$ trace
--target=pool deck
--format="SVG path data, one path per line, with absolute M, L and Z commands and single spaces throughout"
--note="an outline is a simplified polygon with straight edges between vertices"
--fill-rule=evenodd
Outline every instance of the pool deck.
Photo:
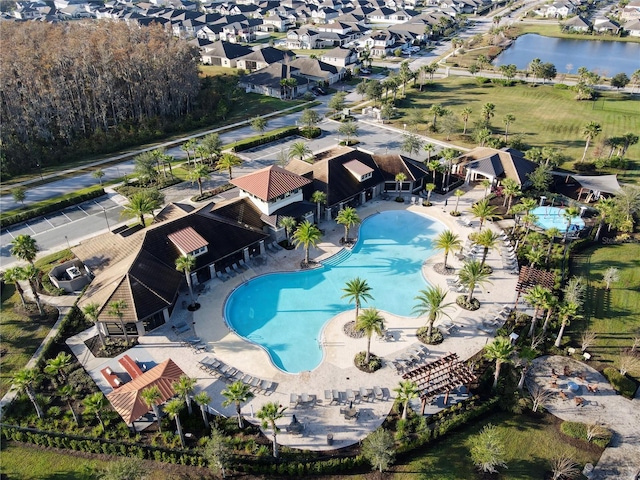
M 322 333 L 324 359 L 316 369 L 298 374 L 290 374 L 277 369 L 263 349 L 244 340 L 228 328 L 223 317 L 225 300 L 236 287 L 255 276 L 278 271 L 296 271 L 304 255 L 303 249 L 267 253 L 267 261 L 225 282 L 215 279 L 207 283 L 207 291 L 197 297 L 202 308 L 193 313 L 179 306 L 188 296 L 179 299 L 169 323 L 140 338 L 138 345 L 127 352 L 131 358 L 153 365 L 170 358 L 190 376 L 198 380 L 197 391 L 205 389 L 212 399 L 210 405 L 212 410 L 231 417 L 236 413 L 233 406 L 223 408 L 221 391 L 227 387 L 225 383 L 200 369 L 197 362 L 210 355 L 248 374 L 276 382 L 278 387 L 269 395 L 258 394 L 241 409 L 247 421 L 258 423 L 255 414 L 266 401 L 275 401 L 288 409 L 279 424 L 278 444 L 312 450 L 331 450 L 357 443 L 382 424 L 393 404 L 395 396 L 393 391 L 401 377 L 390 362 L 417 345 L 416 330 L 425 324 L 424 318 L 401 317 L 383 311 L 387 328 L 393 336 L 393 340 L 372 339 L 371 352 L 385 359 L 385 366 L 373 374 L 362 373 L 352 364 L 355 354 L 366 349 L 366 339 L 352 339 L 343 333 L 343 325 L 354 318 L 354 309 L 344 312 L 329 320 Z M 494 271 L 490 279 L 492 283 L 476 290 L 474 297 L 480 300 L 482 308 L 475 312 L 464 311 L 454 304 L 449 310 L 452 321 L 459 328 L 439 345 L 429 346 L 428 363 L 449 352 L 456 352 L 462 360 L 478 352 L 493 336 L 476 328 L 482 325 L 482 320 L 506 304 L 514 304 L 517 276 L 503 269 L 499 251 L 492 251 L 486 259 Z M 464 240 L 476 228 L 462 227 L 448 212 L 454 209 L 456 199 L 451 194 L 445 211 L 444 198 L 433 194 L 431 207 L 415 206 L 376 199 L 357 209 L 362 219 L 381 211 L 405 209 L 427 215 L 442 222 Z M 117 359 L 99 359 L 82 349 L 82 339 L 96 334 L 88 330 L 68 342 L 91 376 L 106 394 L 112 390 L 99 371 L 109 366 L 116 371 L 120 370 Z M 325 391 L 339 390 L 345 396 L 346 390 L 373 389 L 374 385 L 380 387 L 384 395 L 371 401 L 360 400 L 353 403 L 360 415 L 357 419 L 347 420 L 341 410 L 349 401 L 336 405 L 325 399 Z M 320 226 L 324 233 L 321 243 L 310 251 L 312 260 L 321 260 L 340 252 L 339 240 L 344 232 L 343 226 L 325 220 Z M 447 288 L 446 278 L 433 270 L 432 265 L 442 261 L 443 253 L 438 253 L 423 263 L 423 274 L 429 283 Z M 180 344 L 180 338 L 196 335 L 207 343 L 208 352 L 198 353 Z M 464 212 L 484 194 L 484 188 L 476 187 L 460 198 L 459 211 Z M 308 394 L 317 396 L 318 401 L 296 406 L 290 405 L 291 394 Z M 293 414 L 305 427 L 301 436 L 284 432 Z M 193 326 L 179 337 L 171 328 L 180 321 Z M 458 268 L 462 263 L 450 253 L 447 264 Z M 333 446 L 327 445 L 327 434 L 333 434 Z M 447 295 L 447 302 L 455 302 L 456 293 Z M 498 224 L 490 224 L 488 228 L 499 230 Z M 357 227 L 351 234 L 356 237 Z

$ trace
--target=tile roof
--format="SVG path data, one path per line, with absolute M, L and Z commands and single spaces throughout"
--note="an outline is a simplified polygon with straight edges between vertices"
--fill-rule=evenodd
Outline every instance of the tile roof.
M 230 182 L 241 189 L 255 196 L 264 201 L 271 201 L 287 193 L 303 187 L 311 183 L 308 179 L 277 166 L 271 166 L 233 180 Z
M 357 160 L 352 160 L 344 163 L 344 167 L 358 177 L 361 177 L 374 171 L 374 169 L 368 166 Z
M 208 245 L 208 242 L 191 227 L 188 227 L 169 234 L 167 236 L 172 243 L 185 255 L 195 251 Z

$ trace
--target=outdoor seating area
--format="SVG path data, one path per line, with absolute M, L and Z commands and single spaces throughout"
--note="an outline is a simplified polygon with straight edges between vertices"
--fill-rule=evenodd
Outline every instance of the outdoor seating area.
M 270 380 L 267 380 L 247 374 L 213 357 L 207 356 L 199 362 L 199 368 L 204 371 L 221 379 L 226 382 L 232 383 L 238 381 L 250 386 L 251 390 L 255 393 L 259 393 L 265 395 L 270 395 L 277 389 L 277 383 Z
M 402 374 L 412 368 L 424 362 L 424 361 L 429 355 L 429 349 L 424 345 L 419 345 L 411 348 L 401 356 L 392 361 L 392 363 L 398 373 Z
M 510 314 L 513 309 L 508 305 L 504 305 L 502 309 L 496 312 L 491 313 L 481 319 L 480 323 L 476 326 L 477 330 L 490 334 L 494 334 L 496 330 L 502 326 Z
M 457 223 L 462 226 L 470 228 L 473 228 L 473 221 L 470 219 L 466 217 L 462 216 L 456 220 L 456 224 Z
M 181 345 L 189 347 L 192 349 L 193 353 L 199 353 L 207 351 L 207 346 L 198 336 L 192 336 L 181 340 Z
M 303 407 L 301 408 L 308 407 L 314 407 L 317 402 L 317 396 L 312 394 L 304 393 L 300 394 L 300 395 L 291 392 L 290 397 L 290 408 Z
M 504 269 L 512 271 L 511 273 L 517 274 L 519 265 L 518 263 L 516 246 L 511 243 L 511 240 L 506 231 L 502 230 L 500 237 L 503 243 L 501 251 L 502 264 Z

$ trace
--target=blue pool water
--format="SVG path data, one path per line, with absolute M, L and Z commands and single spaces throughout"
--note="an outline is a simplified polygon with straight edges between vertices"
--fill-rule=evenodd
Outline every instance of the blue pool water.
M 566 218 L 562 214 L 563 208 L 547 206 L 541 206 L 532 210 L 531 213 L 537 216 L 537 225 L 547 230 L 553 227 L 557 228 L 562 232 L 566 232 L 567 224 Z M 571 221 L 571 230 L 584 228 L 585 224 L 582 218 L 574 217 Z
M 362 305 L 404 316 L 412 316 L 416 294 L 427 286 L 421 272 L 422 262 L 433 254 L 430 240 L 445 228 L 442 224 L 428 217 L 407 211 L 382 212 L 366 219 L 361 226 L 358 242 L 351 252 L 345 250 L 325 262 L 322 268 L 297 272 L 269 274 L 255 278 L 237 288 L 229 297 L 225 306 L 225 316 L 228 323 L 239 335 L 265 348 L 275 365 L 286 372 L 297 373 L 314 369 L 320 364 L 323 354 L 319 339 L 324 324 L 337 314 L 355 307 L 342 297 L 346 282 L 356 277 L 364 278 L 371 288 L 373 299 Z M 365 349 L 365 339 L 361 345 Z

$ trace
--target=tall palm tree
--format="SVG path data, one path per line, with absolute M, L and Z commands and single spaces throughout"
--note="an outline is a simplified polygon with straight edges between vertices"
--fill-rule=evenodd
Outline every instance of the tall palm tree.
M 190 395 L 194 392 L 194 388 L 197 382 L 197 380 L 186 375 L 182 375 L 177 382 L 173 382 L 173 387 L 177 395 L 181 396 L 184 400 L 185 404 L 186 403 L 189 415 L 193 413 Z
M 540 285 L 536 285 L 528 291 L 524 298 L 526 302 L 534 307 L 534 314 L 532 318 L 528 336 L 533 337 L 535 330 L 537 321 L 544 309 L 544 307 L 548 301 L 548 297 L 551 296 L 551 291 L 547 288 L 543 287 Z
M 26 308 L 26 304 L 24 295 L 24 291 L 21 286 L 19 282 L 25 279 L 24 268 L 17 266 L 13 267 L 10 267 L 5 270 L 3 278 L 5 283 L 15 285 L 16 291 L 18 292 L 23 308 Z
M 191 151 L 195 149 L 197 143 L 195 139 L 190 139 L 181 145 L 181 149 L 187 154 L 187 160 L 189 164 L 191 163 L 191 159 L 190 155 Z
M 514 351 L 514 348 L 508 337 L 496 337 L 493 342 L 485 346 L 485 350 L 484 357 L 496 363 L 494 377 L 493 389 L 496 388 L 502 365 L 511 362 L 510 358 Z
M 124 315 L 124 310 L 128 308 L 127 303 L 123 300 L 117 300 L 111 302 L 108 306 L 108 311 L 107 313 L 111 316 L 117 317 L 119 321 L 125 338 L 125 342 L 129 345 L 129 338 L 127 333 L 125 324 L 123 319 Z
M 616 204 L 614 198 L 609 198 L 601 197 L 595 206 L 599 214 L 600 220 L 596 233 L 594 237 L 594 241 L 598 241 L 600 237 L 601 231 L 606 222 L 611 226 L 611 221 L 607 222 L 615 212 L 615 208 Z
M 461 283 L 467 287 L 469 291 L 467 295 L 467 303 L 471 303 L 473 298 L 473 294 L 476 286 L 480 286 L 485 283 L 488 283 L 489 274 L 484 270 L 480 262 L 474 259 L 469 261 L 465 262 L 459 274 L 459 279 Z
M 318 228 L 307 220 L 301 223 L 293 234 L 293 242 L 296 246 L 296 248 L 301 245 L 304 247 L 305 255 L 304 263 L 308 265 L 309 263 L 309 250 L 311 246 L 315 247 L 319 241 L 322 235 Z
M 461 113 L 464 125 L 463 131 L 463 135 L 466 135 L 467 131 L 467 129 L 468 121 L 473 110 L 469 107 L 464 107 Z
M 407 417 L 408 405 L 411 400 L 418 397 L 419 391 L 416 383 L 410 380 L 401 381 L 399 383 L 398 387 L 394 388 L 394 392 L 396 392 L 397 396 L 397 401 L 401 402 L 403 406 L 402 419 L 406 420 Z
M 241 405 L 252 399 L 254 395 L 251 391 L 251 386 L 240 381 L 237 381 L 229 385 L 229 386 L 220 393 L 226 398 L 222 403 L 223 408 L 232 404 L 235 405 L 239 428 L 244 428 L 244 423 L 241 411 Z
M 507 178 L 502 181 L 502 183 L 504 198 L 503 207 L 506 206 L 508 212 L 511 208 L 511 205 L 514 197 L 519 195 L 521 192 L 521 186 L 517 182 L 517 181 L 511 178 Z
M 193 291 L 191 273 L 196 264 L 196 258 L 192 255 L 185 255 L 178 257 L 175 261 L 176 270 L 183 272 L 185 276 L 189 291 L 191 302 L 191 307 L 195 306 L 195 301 Z
M 279 219 L 278 226 L 283 229 L 284 227 L 288 246 L 291 244 L 290 237 L 291 233 L 295 230 L 297 223 L 294 217 L 285 216 Z
M 312 194 L 311 199 L 312 202 L 316 203 L 317 209 L 317 218 L 316 220 L 318 224 L 320 223 L 321 219 L 321 205 L 327 202 L 327 194 L 321 191 L 317 190 Z
M 399 195 L 401 192 L 401 184 L 405 181 L 407 177 L 405 176 L 407 175 L 402 172 L 400 172 L 395 175 L 396 188 L 396 192 L 397 191 Z
M 29 264 L 23 268 L 24 277 L 30 284 L 33 296 L 39 311 L 40 317 L 45 315 L 40 298 L 38 293 L 38 289 L 40 284 L 40 280 L 42 273 L 41 269 L 40 269 L 33 264 Z
M 572 302 L 566 302 L 561 304 L 558 310 L 558 315 L 561 321 L 561 326 L 557 337 L 554 343 L 555 347 L 560 348 L 562 339 L 566 326 L 568 325 L 571 318 L 582 318 L 578 313 L 580 307 L 578 303 Z
M 90 414 L 94 414 L 98 420 L 101 426 L 103 431 L 104 431 L 105 426 L 101 417 L 101 413 L 104 408 L 106 404 L 105 397 L 102 392 L 97 392 L 83 399 L 83 403 L 85 407 L 85 412 Z
M 485 198 L 481 200 L 474 204 L 470 210 L 470 213 L 476 218 L 480 219 L 480 224 L 479 229 L 482 230 L 483 224 L 487 219 L 492 220 L 498 218 L 502 218 L 496 214 L 497 207 L 490 205 L 489 200 Z
M 105 342 L 104 335 L 101 328 L 100 329 L 99 321 L 100 307 L 98 303 L 93 302 L 88 304 L 83 308 L 83 312 L 86 318 L 96 325 L 101 344 L 104 347 Z
M 71 412 L 75 422 L 77 426 L 79 422 L 78 415 L 74 407 L 74 401 L 78 398 L 79 394 L 78 390 L 72 385 L 68 384 L 60 387 L 58 391 L 58 394 L 61 400 L 67 404 L 67 406 Z
M 541 264 L 544 259 L 546 254 L 543 250 L 533 248 L 525 254 L 525 257 L 529 262 L 531 268 L 536 268 L 537 265 Z
M 543 324 L 543 334 L 546 334 L 550 320 L 553 314 L 559 305 L 559 301 L 558 297 L 551 294 L 545 300 L 543 307 L 546 311 L 546 315 L 545 320 Z
M 39 250 L 36 240 L 29 235 L 25 234 L 21 234 L 14 238 L 11 243 L 11 255 L 27 262 L 33 266 L 38 250 Z
M 488 102 L 483 105 L 482 110 L 482 114 L 484 119 L 488 126 L 490 123 L 491 118 L 495 115 L 495 104 Z
M 444 116 L 447 111 L 445 108 L 438 104 L 434 104 L 430 107 L 429 111 L 433 116 L 432 127 L 434 132 L 437 131 L 437 118 L 440 117 Z
M 155 416 L 158 424 L 159 432 L 161 432 L 161 416 L 160 412 L 159 403 L 162 398 L 162 395 L 158 386 L 154 384 L 153 386 L 146 388 L 141 391 L 140 396 L 146 405 L 153 410 Z
M 65 382 L 67 377 L 65 371 L 72 363 L 73 357 L 69 354 L 64 353 L 66 352 L 60 352 L 57 356 L 51 359 L 47 360 L 46 365 L 44 368 L 44 372 L 49 375 L 53 377 L 57 377 L 57 381 L 59 382 L 59 385 L 63 385 Z
M 498 244 L 500 239 L 500 235 L 492 230 L 487 229 L 474 236 L 475 243 L 483 247 L 483 254 L 481 262 L 481 267 L 484 267 L 489 250 L 495 249 Z
M 367 337 L 367 347 L 365 359 L 365 364 L 369 365 L 370 357 L 370 346 L 372 334 L 375 333 L 380 336 L 381 336 L 384 329 L 384 319 L 378 310 L 374 308 L 368 308 L 363 310 L 361 314 L 357 318 L 355 326 L 355 329 L 359 331 L 363 331 Z
M 425 186 L 425 190 L 427 193 L 427 205 L 431 205 L 430 198 L 433 191 L 436 187 L 437 186 L 433 183 L 427 183 Z
M 355 303 L 356 310 L 355 314 L 356 322 L 359 316 L 359 310 L 363 301 L 369 300 L 373 300 L 373 297 L 370 293 L 371 289 L 366 280 L 357 277 L 346 282 L 346 286 L 342 289 L 344 293 L 341 298 L 348 298 L 350 303 Z
M 567 225 L 565 233 L 565 237 L 568 237 L 569 230 L 573 219 L 579 216 L 580 210 L 576 207 L 572 206 L 566 208 L 562 211 L 562 215 L 565 220 Z
M 197 182 L 199 189 L 199 195 L 202 196 L 203 194 L 203 181 L 210 179 L 209 167 L 203 163 L 199 163 L 192 168 L 187 171 L 187 179 L 192 182 Z
M 557 227 L 552 227 L 544 231 L 549 240 L 548 249 L 547 248 L 546 258 L 545 262 L 548 267 L 549 263 L 553 247 L 555 238 L 560 237 L 560 231 Z
M 200 408 L 204 424 L 205 424 L 205 428 L 209 428 L 209 422 L 206 409 L 208 405 L 211 401 L 211 397 L 207 393 L 206 391 L 202 391 L 193 396 L 194 400 Z
M 336 218 L 336 222 L 344 226 L 345 230 L 345 235 L 344 239 L 345 243 L 349 243 L 349 231 L 352 226 L 359 224 L 361 220 L 357 213 L 356 209 L 352 207 L 346 207 L 339 211 Z
M 437 319 L 443 316 L 450 317 L 446 312 L 446 309 L 453 304 L 451 303 L 443 303 L 447 294 L 447 291 L 439 286 L 431 286 L 426 289 L 420 290 L 418 294 L 415 298 L 418 302 L 418 303 L 413 310 L 418 316 L 423 315 L 427 315 L 428 328 L 427 335 L 431 339 L 432 333 L 433 325 Z
M 450 252 L 458 249 L 462 246 L 462 242 L 459 236 L 455 234 L 450 230 L 443 230 L 438 236 L 433 243 L 433 248 L 444 251 L 444 269 L 447 270 L 447 257 Z
M 456 203 L 454 211 L 455 212 L 457 213 L 458 211 L 460 197 L 464 195 L 465 193 L 464 191 L 460 189 L 456 189 L 454 193 L 454 195 L 456 198 Z
M 427 165 L 429 169 L 430 170 L 431 170 L 433 174 L 433 179 L 435 183 L 435 171 L 438 167 L 432 168 L 431 159 L 431 154 L 436 150 L 436 146 L 433 144 L 428 142 L 423 145 L 423 149 L 427 154 Z M 439 167 L 439 162 L 438 161 L 438 165 Z
M 527 213 L 521 217 L 521 221 L 522 223 L 525 227 L 525 234 L 522 240 L 522 244 L 526 243 L 527 238 L 530 230 L 533 225 L 537 223 L 538 219 L 537 215 L 531 213 Z
M 509 126 L 514 122 L 515 122 L 516 118 L 515 116 L 511 114 L 506 114 L 503 119 L 503 123 L 505 124 L 505 131 L 504 133 L 505 143 L 508 142 L 508 134 Z
M 36 368 L 24 368 L 14 374 L 12 382 L 18 389 L 19 391 L 24 392 L 32 403 L 36 411 L 38 418 L 43 418 L 43 411 L 37 400 L 35 389 L 42 379 L 42 376 Z
M 180 412 L 183 407 L 183 402 L 179 399 L 173 399 L 165 404 L 164 410 L 167 415 L 176 422 L 176 427 L 180 440 L 182 448 L 185 448 L 185 443 L 184 434 L 181 423 L 180 418 Z
M 215 168 L 220 171 L 226 170 L 229 175 L 229 180 L 232 180 L 232 168 L 242 165 L 242 160 L 234 154 L 230 153 L 224 153 L 220 158 Z
M 131 196 L 128 203 L 121 212 L 121 216 L 128 217 L 138 217 L 141 225 L 145 227 L 145 215 L 152 214 L 155 209 L 159 206 L 158 201 L 152 197 L 149 193 L 142 191 Z
M 256 414 L 257 417 L 262 420 L 261 425 L 263 429 L 270 428 L 272 429 L 273 445 L 273 454 L 274 458 L 278 458 L 279 456 L 277 441 L 277 433 L 280 431 L 275 422 L 282 418 L 283 418 L 286 408 L 281 406 L 275 402 L 268 402 L 262 406 L 260 410 Z
M 307 143 L 302 141 L 292 143 L 289 149 L 289 154 L 291 157 L 295 157 L 299 158 L 299 160 L 303 161 L 308 158 L 312 156 L 312 152 Z
M 587 125 L 586 124 L 583 130 L 583 134 L 586 142 L 584 151 L 579 163 L 583 162 L 585 158 L 591 141 L 595 138 L 601 133 L 602 129 L 600 124 L 594 121 L 590 121 Z

